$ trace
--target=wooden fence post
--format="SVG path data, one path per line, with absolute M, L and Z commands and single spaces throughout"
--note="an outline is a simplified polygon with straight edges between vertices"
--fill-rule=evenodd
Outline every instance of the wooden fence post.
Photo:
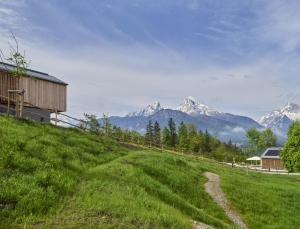
M 9 117 L 10 113 L 10 94 L 8 91 L 8 105 L 7 114 Z
M 15 113 L 17 120 L 19 118 L 20 112 L 20 98 L 18 93 L 16 93 L 16 100 L 15 109 L 16 115 Z
M 19 94 L 20 98 L 20 118 L 23 118 L 24 102 L 24 90 Z
M 57 121 L 58 117 L 57 108 L 55 111 L 55 126 L 57 126 Z

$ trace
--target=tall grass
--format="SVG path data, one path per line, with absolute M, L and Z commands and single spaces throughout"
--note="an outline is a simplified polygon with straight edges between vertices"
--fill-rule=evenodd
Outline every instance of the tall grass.
M 65 196 L 72 195 L 76 186 L 83 176 L 88 168 L 104 163 L 122 155 L 115 142 L 109 140 L 99 139 L 98 137 L 82 133 L 75 130 L 56 128 L 49 126 L 26 121 L 18 121 L 8 118 L 0 117 L 0 221 L 2 224 L 12 222 L 21 222 L 31 217 L 38 217 L 47 214 L 50 210 L 54 209 Z
M 146 151 L 129 150 L 120 146 L 114 141 L 71 129 L 57 128 L 27 121 L 18 121 L 0 116 L 0 224 L 4 226 L 67 227 L 125 227 L 154 228 L 191 228 L 193 219 L 214 225 L 218 228 L 228 227 L 231 223 L 222 211 L 210 199 L 203 189 L 204 178 L 200 175 L 202 171 L 183 159 L 179 159 L 172 155 Z
M 220 175 L 223 189 L 231 205 L 239 212 L 246 223 L 251 228 L 297 228 L 300 223 L 300 177 L 275 176 L 253 173 L 247 173 L 243 170 L 228 168 L 207 159 L 202 159 L 191 156 L 144 150 L 131 149 L 119 145 L 114 141 L 71 129 L 57 128 L 52 126 L 0 117 L 0 228 L 21 227 L 56 228 L 192 228 L 191 220 L 202 222 L 218 228 L 234 228 L 233 223 L 228 219 L 223 210 L 216 205 L 204 190 L 206 179 L 202 174 L 206 171 L 211 171 Z

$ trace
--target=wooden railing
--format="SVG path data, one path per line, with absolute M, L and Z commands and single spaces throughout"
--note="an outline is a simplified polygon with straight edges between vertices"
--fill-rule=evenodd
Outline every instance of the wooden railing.
M 50 118 L 50 123 L 51 123 L 57 126 L 60 123 L 83 130 L 87 130 L 88 125 L 87 122 L 81 119 L 76 118 L 66 114 L 61 113 L 57 111 L 52 112 L 47 109 L 39 107 L 35 105 L 25 101 L 21 98 L 21 104 L 15 99 L 1 95 L 0 96 L 1 106 L 6 108 L 6 113 L 9 117 L 9 115 L 16 116 L 16 118 L 25 118 L 24 113 L 27 113 L 42 118 L 40 119 L 49 120 Z M 55 116 L 56 117 L 47 116 L 37 112 L 31 111 L 27 109 L 24 109 L 24 107 L 36 108 L 36 109 L 54 114 Z M 72 123 L 67 120 L 60 118 L 60 116 L 65 117 L 74 121 L 76 123 Z M 18 109 L 17 110 L 18 104 L 22 107 Z M 11 91 L 8 93 L 13 93 L 13 91 Z M 14 91 L 16 94 L 17 92 L 18 91 Z

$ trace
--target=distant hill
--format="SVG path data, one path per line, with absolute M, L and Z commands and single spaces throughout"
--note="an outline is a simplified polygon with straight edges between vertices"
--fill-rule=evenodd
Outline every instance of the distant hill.
M 227 113 L 223 113 L 209 107 L 197 101 L 191 97 L 187 97 L 177 109 L 171 109 L 162 107 L 158 101 L 153 104 L 148 106 L 140 111 L 130 113 L 124 117 L 114 116 L 110 117 L 111 123 L 124 129 L 135 130 L 141 133 L 145 133 L 146 126 L 149 120 L 158 121 L 163 128 L 171 117 L 174 119 L 177 125 L 182 122 L 194 124 L 199 130 L 204 131 L 207 129 L 211 134 L 223 141 L 227 141 L 231 140 L 236 143 L 243 143 L 246 139 L 245 134 L 248 129 L 254 127 L 259 129 L 263 128 L 261 125 L 251 118 Z

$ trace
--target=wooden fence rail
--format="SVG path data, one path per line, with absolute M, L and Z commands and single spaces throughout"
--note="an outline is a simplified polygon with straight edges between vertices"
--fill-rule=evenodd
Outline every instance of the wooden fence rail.
M 38 107 L 28 102 L 22 101 L 21 100 L 21 104 L 18 104 L 18 100 L 8 97 L 0 95 L 1 102 L 2 100 L 1 106 L 6 108 L 7 110 L 7 115 L 12 115 L 17 117 L 18 118 L 23 118 L 23 113 L 27 113 L 35 115 L 44 119 L 49 119 L 49 117 L 39 113 L 33 111 L 29 111 L 29 110 L 24 111 L 23 107 L 28 106 L 26 107 L 36 108 L 44 111 L 49 112 L 49 110 Z M 87 126 L 88 126 L 87 122 L 81 119 L 76 118 L 66 114 L 60 113 L 56 111 L 55 112 L 55 118 L 50 117 L 50 121 L 53 121 L 57 126 L 59 122 L 82 130 L 87 130 Z M 72 120 L 78 123 L 78 125 L 75 124 L 59 118 L 59 116 L 62 116 Z M 18 110 L 21 110 L 20 115 L 15 114 L 11 114 L 11 111 L 14 111 L 16 114 Z M 18 109 L 17 110 L 18 105 L 22 107 Z M 18 91 L 9 91 L 12 93 Z

